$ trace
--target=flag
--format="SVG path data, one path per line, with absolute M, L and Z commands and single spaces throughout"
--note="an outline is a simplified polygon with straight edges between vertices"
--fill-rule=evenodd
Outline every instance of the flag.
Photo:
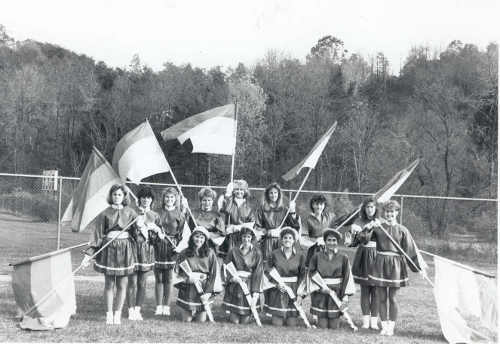
M 191 231 L 188 224 L 188 221 L 185 221 L 182 233 L 182 238 L 180 242 L 179 242 L 174 250 L 176 252 L 180 253 L 180 252 L 188 247 L 189 240 L 191 233 Z
M 114 171 L 109 163 L 101 153 L 94 147 L 78 184 L 74 192 L 71 200 L 63 215 L 61 222 L 71 222 L 71 227 L 74 232 L 79 232 L 84 230 L 102 211 L 108 207 L 107 198 L 109 191 L 114 184 L 121 184 L 122 182 L 118 175 Z
M 317 142 L 315 145 L 305 158 L 283 176 L 281 177 L 288 181 L 292 179 L 298 175 L 302 169 L 302 168 L 307 167 L 311 169 L 314 169 L 322 153 L 335 129 L 337 125 L 336 121 Z
M 25 314 L 19 326 L 24 329 L 37 330 L 46 330 L 66 327 L 72 315 L 76 313 L 75 289 L 72 272 L 71 257 L 71 247 L 27 259 L 29 260 L 13 264 L 12 285 L 17 306 Z
M 498 313 L 496 295 L 496 278 L 486 277 L 471 270 L 465 269 L 452 263 L 451 261 L 434 256 L 435 270 L 435 279 L 434 294 L 443 335 L 449 343 L 473 343 L 486 341 L 491 342 L 496 342 L 498 327 Z
M 418 164 L 420 159 L 417 159 L 404 169 L 400 171 L 394 176 L 390 180 L 387 184 L 374 195 L 374 199 L 378 202 L 381 203 L 387 202 L 396 192 L 411 174 Z
M 164 141 L 176 139 L 182 144 L 189 139 L 193 147 L 192 153 L 203 153 L 229 155 L 234 153 L 236 142 L 236 137 L 235 133 L 236 127 L 236 121 L 234 117 L 235 109 L 235 104 L 223 105 L 189 117 L 184 120 L 161 132 Z
M 170 171 L 170 167 L 167 161 L 152 129 L 147 120 L 126 134 L 122 138 L 116 145 L 113 155 L 112 164 L 120 177 L 125 180 L 127 178 L 134 183 L 138 183 L 143 179 L 149 176 Z

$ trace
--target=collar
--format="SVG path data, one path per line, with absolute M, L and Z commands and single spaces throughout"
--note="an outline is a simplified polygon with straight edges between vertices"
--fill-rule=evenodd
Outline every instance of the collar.
M 164 207 L 164 209 L 168 211 L 172 211 L 176 209 L 176 207 L 174 206 L 170 208 Z
M 292 255 L 295 255 L 296 253 L 296 251 L 295 246 L 292 246 Z M 280 247 L 283 254 L 284 255 L 285 255 L 284 248 L 282 245 L 281 247 Z
M 111 206 L 114 210 L 115 209 L 119 210 L 124 208 L 125 207 L 121 204 L 115 205 L 117 204 L 111 204 Z
M 148 212 L 152 209 L 150 207 L 142 208 L 144 207 L 139 207 L 139 210 L 143 211 L 145 213 L 146 212 Z
M 250 251 L 253 250 L 253 245 L 254 244 L 250 243 Z M 239 247 L 239 248 L 241 251 L 244 245 L 242 243 Z

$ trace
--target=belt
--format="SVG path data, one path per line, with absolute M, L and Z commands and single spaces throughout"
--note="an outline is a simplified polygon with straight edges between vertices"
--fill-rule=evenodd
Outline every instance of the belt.
M 275 238 L 279 238 L 281 229 L 276 228 L 275 229 L 271 229 L 267 230 L 266 236 L 269 237 Z
M 207 274 L 198 272 L 192 272 L 191 274 L 194 278 L 198 280 L 203 281 L 207 279 Z
M 385 255 L 390 256 L 400 256 L 400 254 L 395 252 L 389 251 L 377 251 L 377 254 Z
M 298 281 L 298 280 L 297 276 L 293 276 L 291 277 L 283 277 L 281 278 L 283 282 L 288 283 L 293 283 Z
M 369 241 L 369 242 L 363 245 L 363 247 L 372 248 L 376 248 L 376 242 L 374 241 Z
M 251 273 L 247 271 L 238 270 L 237 273 L 240 278 L 246 278 L 248 279 L 251 275 Z
M 343 280 L 342 278 L 324 278 L 325 283 L 329 285 L 333 285 L 340 284 L 344 281 Z
M 128 239 L 129 237 L 129 233 L 127 232 L 113 231 L 111 231 L 107 233 L 106 237 L 109 239 L 114 239 L 116 236 L 116 239 Z

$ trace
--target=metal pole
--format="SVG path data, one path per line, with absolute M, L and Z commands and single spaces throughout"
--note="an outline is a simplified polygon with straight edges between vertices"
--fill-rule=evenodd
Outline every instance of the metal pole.
M 61 233 L 61 213 L 62 193 L 62 177 L 59 177 L 59 188 L 58 207 L 58 214 L 57 233 L 57 249 L 60 249 Z
M 404 198 L 405 197 L 401 196 L 400 203 L 400 224 L 403 225 L 403 208 Z
M 234 111 L 234 134 L 235 144 L 232 156 L 231 169 L 231 178 L 230 180 L 232 185 L 234 178 L 235 158 L 236 150 L 237 130 L 237 102 L 235 102 L 234 105 L 235 110 Z

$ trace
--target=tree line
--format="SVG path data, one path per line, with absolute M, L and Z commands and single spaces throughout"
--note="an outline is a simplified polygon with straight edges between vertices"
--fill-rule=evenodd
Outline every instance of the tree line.
M 7 35 L 4 27 L 0 25 L 0 164 L 2 172 L 39 174 L 43 169 L 58 169 L 61 175 L 80 176 L 93 144 L 110 160 L 116 142 L 128 131 L 148 118 L 181 183 L 224 185 L 229 181 L 231 157 L 189 153 L 189 146 L 182 147 L 176 142 L 162 142 L 159 132 L 183 119 L 211 108 L 233 102 L 238 103 L 238 131 L 235 176 L 246 179 L 251 186 L 263 186 L 278 179 L 284 187 L 296 188 L 301 180 L 285 182 L 279 178 L 301 159 L 334 121 L 338 121 L 338 127 L 305 188 L 338 191 L 375 192 L 396 172 L 419 156 L 422 160 L 413 177 L 402 187 L 401 192 L 428 195 L 496 198 L 497 183 L 498 47 L 494 42 L 482 50 L 475 45 L 453 40 L 444 51 L 432 51 L 427 47 L 413 47 L 397 75 L 389 74 L 389 63 L 382 52 L 370 59 L 349 52 L 341 39 L 328 35 L 318 40 L 303 61 L 272 50 L 254 65 L 203 69 L 188 64 L 179 66 L 167 61 L 159 71 L 153 71 L 135 55 L 127 68 L 115 68 L 52 44 L 28 40 L 20 42 Z M 483 213 L 481 206 L 475 207 L 472 219 L 466 208 L 450 209 L 448 201 L 422 200 L 418 215 L 423 218 L 430 233 L 442 235 L 451 221 L 471 221 Z M 149 181 L 171 182 L 167 175 L 152 176 Z

